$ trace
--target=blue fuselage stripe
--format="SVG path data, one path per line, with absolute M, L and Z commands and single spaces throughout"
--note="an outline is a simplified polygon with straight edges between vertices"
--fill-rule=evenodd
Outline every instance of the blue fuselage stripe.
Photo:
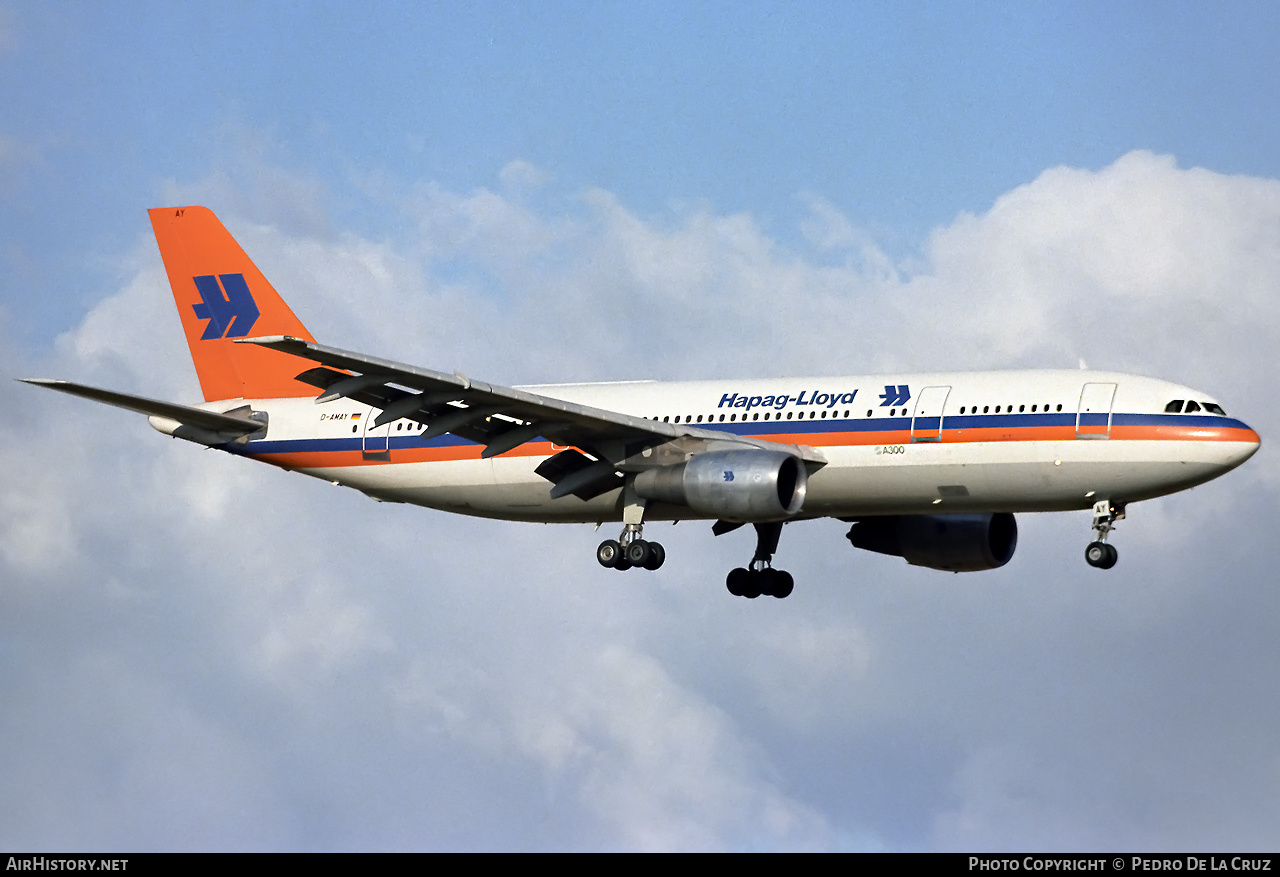
M 255 440 L 243 445 L 228 445 L 227 450 L 243 454 L 305 453 L 397 449 L 443 448 L 475 445 L 468 440 L 449 434 L 423 442 L 416 433 L 392 434 L 388 436 L 377 434 L 361 437 Z M 766 440 L 774 435 L 887 432 L 909 432 L 912 428 L 912 417 L 784 420 L 694 423 L 690 425 L 740 436 L 748 435 Z M 923 417 L 916 419 L 916 430 L 961 429 L 1015 429 L 1039 427 L 1076 427 L 1076 412 L 952 415 L 943 418 Z M 1147 414 L 1118 413 L 1109 415 L 1111 426 L 1164 426 L 1249 429 L 1244 423 L 1231 418 L 1174 414 Z M 1086 426 L 1107 426 L 1108 414 L 1086 415 L 1081 415 L 1080 424 Z M 546 442 L 546 438 L 538 437 L 533 442 Z

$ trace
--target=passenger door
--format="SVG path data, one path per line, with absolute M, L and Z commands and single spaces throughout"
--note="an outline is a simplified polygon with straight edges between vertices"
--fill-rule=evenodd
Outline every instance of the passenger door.
M 1110 426 L 1112 405 L 1117 384 L 1097 382 L 1083 384 L 1077 415 L 1076 432 L 1078 439 L 1108 439 Z
M 389 434 L 392 423 L 387 423 L 375 428 L 372 424 L 378 413 L 378 409 L 372 409 L 363 416 L 362 449 L 362 456 L 365 461 L 390 461 L 389 442 Z
M 911 442 L 937 442 L 941 440 L 941 433 L 944 407 L 951 388 L 947 386 L 924 387 L 917 398 L 911 426 Z

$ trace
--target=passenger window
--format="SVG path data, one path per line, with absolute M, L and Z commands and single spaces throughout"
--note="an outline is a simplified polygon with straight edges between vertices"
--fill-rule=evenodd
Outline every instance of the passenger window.
M 1062 404 L 1060 403 L 1056 406 L 1056 411 L 1061 412 L 1062 408 Z
M 1173 400 L 1168 403 L 1164 409 L 1165 413 L 1181 413 L 1184 402 L 1184 400 Z
M 356 433 L 358 428 L 357 425 L 353 425 L 352 428 L 352 433 Z
M 752 415 L 752 420 L 754 421 L 758 421 L 759 417 L 759 413 L 758 412 Z
M 869 409 L 866 416 L 869 418 L 873 416 L 873 411 Z
M 1190 413 L 1202 410 L 1200 407 L 1195 401 L 1188 401 L 1185 409 L 1183 413 Z
M 736 421 L 736 413 L 730 415 L 730 421 Z
M 787 415 L 787 419 L 792 419 L 792 416 L 793 412 L 788 411 L 786 417 Z
M 1020 405 L 1018 411 L 1019 409 L 1019 413 L 1023 413 L 1025 410 L 1025 405 Z
M 1033 404 L 1031 408 L 1032 413 L 1035 413 L 1037 409 L 1037 405 Z

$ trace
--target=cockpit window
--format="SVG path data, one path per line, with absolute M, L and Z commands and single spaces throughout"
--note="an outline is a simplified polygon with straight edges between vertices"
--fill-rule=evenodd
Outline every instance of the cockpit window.
M 1188 401 L 1184 413 L 1190 413 L 1202 410 L 1201 409 L 1200 405 L 1193 401 Z
M 1215 403 L 1207 402 L 1202 402 L 1204 409 L 1209 412 L 1217 415 L 1226 416 L 1226 412 L 1220 406 Z
M 1184 402 L 1184 400 L 1172 400 L 1166 406 L 1165 413 L 1181 413 Z

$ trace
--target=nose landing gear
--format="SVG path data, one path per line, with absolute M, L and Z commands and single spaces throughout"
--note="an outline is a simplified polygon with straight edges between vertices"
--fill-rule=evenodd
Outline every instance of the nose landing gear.
M 1086 562 L 1091 566 L 1101 569 L 1109 569 L 1115 566 L 1118 559 L 1118 550 L 1106 542 L 1109 533 L 1114 527 L 1116 522 L 1125 518 L 1125 506 L 1121 502 L 1114 505 L 1108 500 L 1101 500 L 1094 504 L 1093 529 L 1098 538 L 1088 545 L 1085 552 Z

